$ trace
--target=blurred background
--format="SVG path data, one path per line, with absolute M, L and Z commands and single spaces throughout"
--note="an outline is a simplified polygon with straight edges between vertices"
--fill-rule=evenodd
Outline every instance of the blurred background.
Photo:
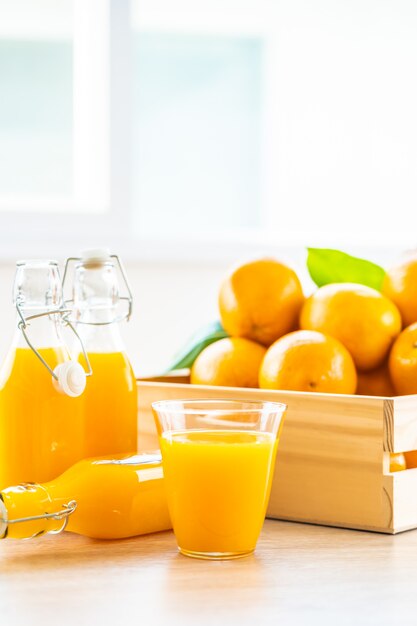
M 99 0 L 0 0 L 0 324 L 0 356 L 4 354 L 14 327 L 11 289 L 16 259 L 32 257 L 64 258 L 85 248 L 105 245 L 124 259 L 135 295 L 135 315 L 124 331 L 130 354 L 138 375 L 159 373 L 195 329 L 218 316 L 216 304 L 219 281 L 232 262 L 267 253 L 290 262 L 302 274 L 306 245 L 339 248 L 384 264 L 417 245 L 417 3 L 412 0 Z

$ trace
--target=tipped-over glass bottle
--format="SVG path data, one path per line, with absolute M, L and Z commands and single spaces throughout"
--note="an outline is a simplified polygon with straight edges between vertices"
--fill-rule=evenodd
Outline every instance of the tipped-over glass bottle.
M 68 265 L 70 261 L 75 261 L 72 283 L 73 296 L 72 303 L 72 317 L 87 353 L 93 372 L 84 394 L 84 409 L 86 456 L 99 456 L 103 455 L 135 452 L 137 448 L 137 391 L 135 377 L 120 334 L 120 322 L 130 316 L 132 301 L 130 291 L 123 269 L 117 256 L 110 255 L 106 249 L 86 250 L 80 258 L 68 259 L 64 279 L 68 274 Z M 128 294 L 127 298 L 120 296 L 119 275 L 123 278 Z M 127 314 L 121 314 L 120 310 L 127 300 L 129 306 Z M 79 361 L 85 366 L 82 354 Z
M 81 394 L 85 386 L 85 373 L 78 363 L 71 360 L 62 335 L 62 286 L 56 261 L 28 261 L 18 263 L 14 286 L 14 301 L 17 311 L 17 322 L 14 337 L 6 358 L 0 369 L 0 489 L 8 485 L 28 481 L 47 481 L 58 475 L 84 456 L 84 423 L 82 399 L 75 397 Z
M 59 477 L 45 484 L 25 484 L 9 487 L 0 491 L 0 538 L 28 538 L 47 533 L 58 533 L 65 530 L 95 538 L 108 539 L 123 538 L 170 529 L 171 524 L 166 501 L 160 452 L 139 454 L 131 457 L 89 459 L 78 462 Z

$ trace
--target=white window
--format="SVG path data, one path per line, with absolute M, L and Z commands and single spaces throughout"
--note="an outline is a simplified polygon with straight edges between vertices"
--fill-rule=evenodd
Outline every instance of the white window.
M 98 242 L 141 257 L 215 257 L 227 250 L 233 257 L 242 246 L 263 247 L 314 245 L 342 246 L 380 244 L 415 245 L 417 238 L 417 191 L 414 182 L 417 171 L 417 85 L 414 78 L 417 62 L 417 4 L 408 0 L 365 0 L 359 4 L 316 0 L 101 0 L 0 0 L 0 255 L 42 254 L 47 242 L 50 253 L 66 254 L 81 246 Z
M 110 200 L 110 71 L 109 4 L 98 0 L 13 0 L 0 0 L 0 254 L 10 256 L 33 254 L 41 255 L 48 249 L 59 255 L 64 243 L 71 240 L 96 226 L 105 234 L 111 213 Z

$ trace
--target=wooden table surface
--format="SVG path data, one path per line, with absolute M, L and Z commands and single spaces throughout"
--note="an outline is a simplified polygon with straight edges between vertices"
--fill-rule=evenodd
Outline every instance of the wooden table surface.
M 122 541 L 100 542 L 67 533 L 60 536 L 49 536 L 27 541 L 4 541 L 0 543 L 0 624 L 5 626 L 60 625 L 122 625 L 175 624 L 188 625 L 223 624 L 288 626 L 293 625 L 386 625 L 417 623 L 417 531 L 392 536 L 267 520 L 255 555 L 236 561 L 212 562 L 191 559 L 177 554 L 173 533 L 167 532 Z

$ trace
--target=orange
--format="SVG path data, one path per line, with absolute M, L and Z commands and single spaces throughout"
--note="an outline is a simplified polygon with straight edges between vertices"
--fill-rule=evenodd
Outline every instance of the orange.
M 387 298 L 377 291 L 369 287 L 352 283 L 335 283 L 326 285 L 318 289 L 306 302 L 301 312 L 300 325 L 302 329 L 316 330 L 330 335 L 342 342 L 351 354 L 358 369 L 367 370 L 373 369 L 381 365 L 390 348 L 393 341 L 401 330 L 401 316 L 396 306 Z
M 249 262 L 239 266 L 226 277 L 221 286 L 219 296 L 219 306 L 221 321 L 224 328 L 231 336 L 244 337 L 268 346 L 281 336 L 296 328 L 299 314 L 304 298 L 301 285 L 296 273 L 286 265 L 275 260 L 266 258 Z
M 394 472 L 401 471 L 405 470 L 407 467 L 406 460 L 406 456 L 402 453 L 394 453 L 390 454 L 390 472 Z
M 396 304 L 401 314 L 404 326 L 408 326 L 417 321 L 417 255 L 404 260 L 388 270 L 384 279 L 382 292 Z
M 417 466 L 417 451 L 415 450 L 413 451 L 405 452 L 404 455 L 406 461 L 406 465 L 408 469 L 416 468 Z
M 259 377 L 259 386 L 264 389 L 280 389 L 287 390 L 341 393 L 354 394 L 356 389 L 357 375 L 353 360 L 346 348 L 337 340 L 319 332 L 303 330 L 290 333 L 276 341 L 268 350 L 261 365 Z
M 209 345 L 198 356 L 191 369 L 191 383 L 196 384 L 241 387 L 257 387 L 259 368 L 266 351 L 264 347 L 252 341 L 241 338 L 225 338 Z
M 389 368 L 391 377 L 396 391 L 398 395 L 417 394 L 417 322 L 403 330 L 396 340 L 392 347 L 389 359 Z
M 385 363 L 381 366 L 373 370 L 365 371 L 358 371 L 358 384 L 356 393 L 360 395 L 379 396 L 386 396 L 391 397 L 396 395 L 390 376 L 387 363 Z

